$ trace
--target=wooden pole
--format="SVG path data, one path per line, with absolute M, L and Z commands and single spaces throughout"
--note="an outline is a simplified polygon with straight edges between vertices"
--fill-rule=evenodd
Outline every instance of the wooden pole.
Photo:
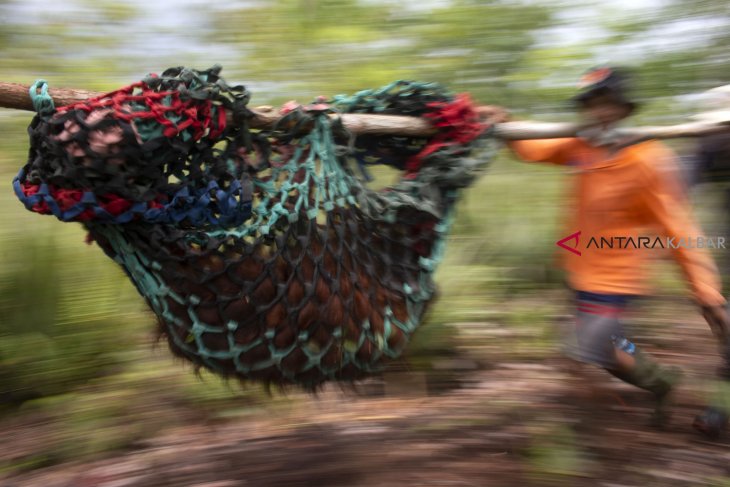
M 337 114 L 332 117 L 341 117 L 343 125 L 353 134 L 373 134 L 415 136 L 429 136 L 435 133 L 435 129 L 426 121 L 415 117 L 386 115 L 356 114 Z M 614 129 L 611 135 L 618 138 L 633 139 L 632 142 L 654 138 L 668 138 L 700 136 L 719 132 L 730 131 L 730 119 L 710 122 L 700 121 L 671 126 L 645 127 Z M 500 123 L 495 126 L 496 137 L 506 140 L 514 140 L 573 137 L 586 127 L 568 123 L 546 123 L 525 121 Z M 14 83 L 0 82 L 0 107 L 25 110 L 34 110 L 29 95 L 30 86 Z M 51 88 L 49 92 L 56 106 L 64 106 L 102 95 L 102 93 L 73 89 Z M 254 128 L 271 128 L 283 115 L 269 107 L 252 108 L 253 116 L 249 125 Z
M 662 139 L 700 136 L 723 132 L 730 131 L 730 122 L 710 122 L 699 121 L 669 126 L 649 126 L 630 128 L 612 128 L 605 135 L 613 140 L 619 141 L 623 139 L 625 145 L 651 139 Z M 568 123 L 518 122 L 508 122 L 495 125 L 496 137 L 506 140 L 544 139 L 552 138 L 575 137 L 589 127 Z
M 32 111 L 34 110 L 29 93 L 30 86 L 16 83 L 0 82 L 0 107 Z M 49 92 L 53 99 L 56 106 L 63 106 L 79 102 L 103 94 L 95 92 L 83 90 L 69 89 L 55 89 L 51 88 Z
M 391 116 L 360 114 L 340 114 L 344 126 L 353 133 L 360 134 L 383 134 L 413 136 L 428 136 L 435 133 L 435 129 L 426 121 L 418 118 L 405 116 Z M 34 110 L 29 94 L 30 86 L 14 83 L 0 82 L 0 107 L 24 110 Z M 54 104 L 59 107 L 75 103 L 103 95 L 104 93 L 73 89 L 51 88 L 47 91 L 54 100 Z M 249 122 L 251 127 L 264 129 L 273 127 L 282 115 L 270 107 L 259 107 L 251 109 L 254 115 Z

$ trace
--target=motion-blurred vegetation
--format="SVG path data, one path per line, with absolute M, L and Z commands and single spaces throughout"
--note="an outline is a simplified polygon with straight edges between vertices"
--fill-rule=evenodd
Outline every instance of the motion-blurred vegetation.
M 683 1 L 679 0 L 600 3 L 589 0 L 530 2 L 517 0 L 469 1 L 288 0 L 219 3 L 198 1 L 124 2 L 80 0 L 61 2 L 0 0 L 0 80 L 29 83 L 42 76 L 52 85 L 101 90 L 121 86 L 169 66 L 184 65 L 202 68 L 222 63 L 226 80 L 246 83 L 254 93 L 253 105 L 272 104 L 375 87 L 401 77 L 441 82 L 455 91 L 469 91 L 477 102 L 504 104 L 521 116 L 566 118 L 575 80 L 587 67 L 603 61 L 630 65 L 637 74 L 637 94 L 644 104 L 639 121 L 676 121 L 695 108 L 690 95 L 730 81 L 730 4 L 722 0 Z M 0 198 L 0 405 L 10 409 L 22 406 L 74 413 L 66 426 L 87 433 L 115 418 L 114 432 L 119 429 L 119 416 L 135 414 L 135 404 L 166 395 L 167 400 L 203 404 L 226 404 L 220 410 L 258 403 L 255 394 L 246 403 L 234 388 L 191 380 L 189 371 L 152 352 L 153 319 L 121 271 L 94 246 L 85 246 L 83 229 L 24 211 L 9 184 L 27 154 L 25 128 L 32 115 L 4 110 L 0 112 L 0 178 L 6 182 Z M 529 295 L 529 291 L 560 288 L 561 277 L 551 265 L 564 200 L 564 174 L 555 168 L 522 166 L 503 154 L 477 186 L 464 194 L 446 258 L 438 275 L 442 293 L 411 353 L 415 364 L 428 364 L 431 356 L 453 348 L 454 323 L 497 321 L 516 327 L 530 326 L 534 347 L 545 347 L 549 336 L 532 328 L 545 327 L 546 315 L 560 311 L 561 302 L 539 298 L 523 307 L 504 305 Z M 109 412 L 93 400 L 113 395 L 120 409 Z M 115 441 L 98 441 L 99 450 L 119 447 Z M 153 431 L 126 432 L 129 442 Z M 58 396 L 58 402 L 43 402 L 48 396 Z M 544 456 L 535 450 L 536 462 Z

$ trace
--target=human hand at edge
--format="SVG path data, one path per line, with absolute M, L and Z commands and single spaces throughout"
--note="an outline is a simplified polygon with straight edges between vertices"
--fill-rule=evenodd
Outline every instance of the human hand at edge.
M 723 305 L 717 305 L 713 306 L 702 306 L 702 312 L 703 316 L 717 339 L 723 344 L 730 338 L 727 333 L 730 332 L 730 316 L 728 313 L 727 308 Z
M 720 346 L 720 351 L 723 361 L 718 371 L 719 375 L 730 381 L 730 316 L 725 306 L 704 306 L 702 309 L 703 315 L 718 341 Z

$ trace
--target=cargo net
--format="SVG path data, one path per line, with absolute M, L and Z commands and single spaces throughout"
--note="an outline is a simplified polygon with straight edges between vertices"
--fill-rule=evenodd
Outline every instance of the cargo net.
M 354 380 L 381 369 L 386 362 L 402 354 L 436 292 L 432 276 L 441 257 L 458 191 L 471 183 L 485 167 L 496 149 L 490 128 L 480 122 L 467 96 L 453 96 L 436 84 L 399 81 L 379 89 L 317 101 L 307 106 L 287 104 L 279 122 L 270 129 L 250 129 L 249 94 L 243 86 L 228 87 L 215 67 L 203 72 L 178 67 L 114 92 L 55 110 L 42 80 L 30 89 L 38 112 L 29 128 L 31 144 L 29 159 L 14 181 L 15 192 L 28 209 L 83 224 L 102 249 L 120 264 L 157 316 L 161 334 L 166 337 L 173 352 L 221 375 L 262 382 L 313 387 L 327 380 Z M 430 137 L 357 136 L 344 129 L 338 113 L 396 114 L 427 118 L 438 129 Z M 404 171 L 396 185 L 377 192 L 367 188 L 368 165 L 384 163 Z

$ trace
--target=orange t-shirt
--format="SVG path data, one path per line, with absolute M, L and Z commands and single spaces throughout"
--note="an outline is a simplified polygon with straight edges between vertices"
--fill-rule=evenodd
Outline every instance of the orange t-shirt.
M 580 232 L 576 239 L 566 241 L 565 246 L 574 248 L 579 254 L 566 250 L 561 250 L 570 285 L 577 290 L 610 294 L 645 294 L 647 290 L 645 279 L 645 263 L 661 248 L 669 249 L 680 265 L 690 285 L 695 299 L 701 305 L 721 305 L 725 303 L 716 266 L 706 247 L 721 245 L 719 239 L 705 236 L 693 219 L 687 199 L 677 175 L 677 168 L 672 151 L 659 142 L 650 141 L 630 146 L 612 154 L 605 148 L 591 146 L 579 137 L 558 139 L 514 141 L 509 145 L 521 159 L 533 162 L 549 162 L 570 167 L 576 171 L 575 205 L 570 211 L 566 237 Z

